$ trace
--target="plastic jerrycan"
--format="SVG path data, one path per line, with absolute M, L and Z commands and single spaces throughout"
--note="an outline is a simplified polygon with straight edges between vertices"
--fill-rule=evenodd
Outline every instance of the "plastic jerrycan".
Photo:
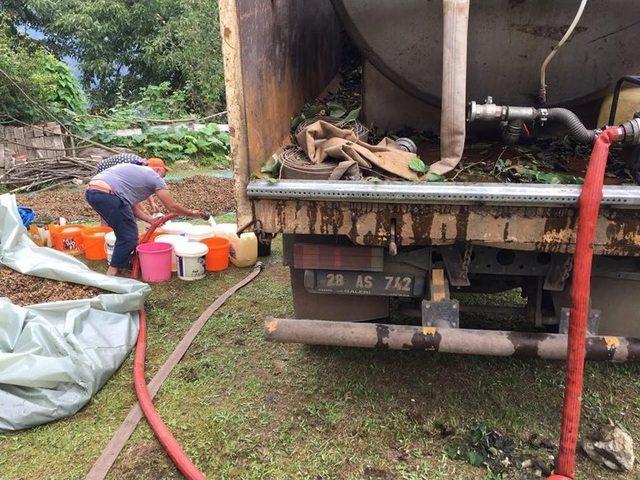
M 237 225 L 233 224 L 215 224 L 214 231 L 215 236 L 226 237 L 230 243 L 230 260 L 236 267 L 246 267 L 254 265 L 257 260 L 257 252 L 258 244 L 256 235 L 252 232 L 242 233 L 239 237 L 237 234 Z

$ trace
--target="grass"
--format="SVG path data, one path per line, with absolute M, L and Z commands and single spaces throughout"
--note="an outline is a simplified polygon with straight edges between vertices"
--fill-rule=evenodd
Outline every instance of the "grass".
M 376 351 L 265 343 L 261 330 L 265 315 L 286 316 L 293 314 L 288 272 L 281 264 L 281 245 L 278 240 L 262 274 L 234 297 L 210 319 L 184 358 L 163 385 L 154 403 L 188 454 L 210 479 L 481 479 L 498 478 L 487 471 L 447 457 L 445 450 L 455 436 L 442 435 L 443 429 L 460 432 L 477 421 L 502 430 L 522 445 L 531 432 L 556 439 L 559 427 L 563 382 L 563 363 L 538 360 L 504 359 L 407 352 Z M 0 479 L 82 479 L 134 403 L 130 357 L 88 405 L 73 417 L 25 431 L 0 436 Z M 223 273 L 209 274 L 205 280 L 189 283 L 174 280 L 154 287 L 148 303 L 149 333 L 147 368 L 150 379 L 198 315 L 222 292 L 242 278 L 248 271 L 233 268 Z M 584 431 L 611 418 L 625 426 L 637 439 L 640 432 L 640 379 L 638 365 L 589 364 L 587 368 L 585 404 L 583 420 Z M 109 479 L 181 479 L 142 420 L 112 469 Z M 579 478 L 636 478 L 636 474 L 616 476 L 579 455 Z

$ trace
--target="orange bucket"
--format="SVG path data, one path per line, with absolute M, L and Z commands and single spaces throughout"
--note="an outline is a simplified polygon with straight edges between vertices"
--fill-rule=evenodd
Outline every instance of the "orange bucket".
M 212 237 L 200 240 L 198 240 L 208 246 L 209 250 L 205 258 L 205 267 L 207 271 L 220 271 L 228 268 L 229 262 L 229 258 L 230 244 L 229 240 L 223 237 Z
M 60 228 L 55 235 L 53 243 L 54 248 L 56 249 L 72 255 L 78 255 L 82 253 L 83 249 L 82 231 L 85 229 L 84 225 L 75 225 L 71 224 Z
M 48 227 L 51 244 L 55 249 L 55 244 L 57 237 L 62 229 L 66 227 L 68 225 L 60 225 L 51 223 Z
M 148 243 L 153 243 L 158 236 L 165 234 L 165 231 L 160 228 L 157 228 L 151 235 L 151 236 L 148 241 Z M 146 231 L 139 235 L 139 240 L 142 240 L 143 236 L 145 235 Z
M 105 234 L 112 231 L 111 227 L 103 226 L 95 226 L 93 227 L 86 227 L 81 233 L 84 249 L 85 257 L 89 260 L 102 260 L 106 259 L 105 242 Z

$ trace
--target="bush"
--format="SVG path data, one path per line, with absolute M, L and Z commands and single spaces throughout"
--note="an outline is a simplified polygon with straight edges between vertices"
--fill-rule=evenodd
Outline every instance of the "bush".
M 229 149 L 229 136 L 227 132 L 222 132 L 217 124 L 207 123 L 202 130 L 194 131 L 184 127 L 169 131 L 164 129 L 154 128 L 145 129 L 141 134 L 125 137 L 117 137 L 113 131 L 98 132 L 94 137 L 100 142 L 107 145 L 125 147 L 133 150 L 147 157 L 159 157 L 171 163 L 178 160 L 193 159 L 197 164 L 216 167 L 225 167 L 229 165 L 228 159 Z
M 81 115 L 76 117 L 72 125 L 73 130 L 83 136 L 91 138 L 107 145 L 129 148 L 143 155 L 160 157 L 171 163 L 183 159 L 190 159 L 201 165 L 220 167 L 228 167 L 229 137 L 227 132 L 222 132 L 216 123 L 207 123 L 201 130 L 193 131 L 184 126 L 170 129 L 166 129 L 152 125 L 163 120 L 186 118 L 189 112 L 185 101 L 186 93 L 182 91 L 171 91 L 168 81 L 156 86 L 149 86 L 142 90 L 135 101 L 126 101 L 122 98 L 116 106 L 100 112 L 96 115 Z M 124 137 L 115 135 L 117 129 L 142 128 L 141 134 Z
M 83 111 L 84 103 L 82 91 L 77 81 L 66 64 L 57 59 L 36 42 L 17 35 L 0 15 L 0 68 L 9 76 L 10 80 L 0 73 L 0 113 L 8 115 L 26 123 L 36 123 L 40 121 L 51 120 L 49 116 L 25 97 L 21 90 L 37 103 L 52 111 L 56 116 L 65 118 Z

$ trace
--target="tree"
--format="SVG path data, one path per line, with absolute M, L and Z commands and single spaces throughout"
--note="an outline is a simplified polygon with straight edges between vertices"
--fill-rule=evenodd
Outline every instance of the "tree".
M 60 117 L 65 117 L 78 113 L 83 109 L 84 101 L 80 86 L 67 65 L 45 50 L 41 44 L 19 35 L 6 19 L 0 14 L 0 114 L 28 123 L 52 119 L 42 108 L 42 107 Z
M 82 70 L 82 81 L 97 106 L 111 106 L 117 102 L 118 97 L 128 98 L 135 95 L 144 87 L 168 81 L 174 90 L 185 89 L 192 110 L 208 112 L 216 111 L 224 105 L 223 71 L 221 58 L 217 0 L 69 0 L 3 0 L 2 10 L 11 14 L 16 24 L 27 24 L 42 31 L 46 36 L 47 43 L 55 52 L 76 58 Z

